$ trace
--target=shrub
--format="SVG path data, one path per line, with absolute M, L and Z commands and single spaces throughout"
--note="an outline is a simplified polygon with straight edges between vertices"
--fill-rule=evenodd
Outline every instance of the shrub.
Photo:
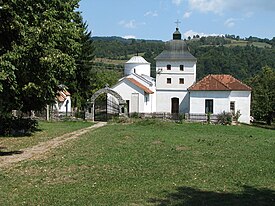
M 239 118 L 241 115 L 240 110 L 236 110 L 238 111 L 234 114 L 233 115 L 233 120 L 236 121 L 237 124 L 239 122 Z
M 37 129 L 38 123 L 37 121 L 29 118 L 15 117 L 8 117 L 4 118 L 0 118 L 0 135 L 5 135 L 10 136 L 8 135 L 16 136 L 20 136 L 29 135 Z
M 209 111 L 207 114 L 207 123 L 210 124 L 211 122 L 211 113 Z
M 183 122 L 185 119 L 185 114 L 179 114 L 178 120 L 179 118 L 179 123 L 183 123 Z
M 223 125 L 231 125 L 232 123 L 232 119 L 233 117 L 231 113 L 229 112 L 227 112 L 223 111 L 222 113 L 217 115 L 218 124 L 219 123 Z
M 131 113 L 130 116 L 132 118 L 140 118 L 140 117 L 139 113 L 135 112 L 133 113 Z

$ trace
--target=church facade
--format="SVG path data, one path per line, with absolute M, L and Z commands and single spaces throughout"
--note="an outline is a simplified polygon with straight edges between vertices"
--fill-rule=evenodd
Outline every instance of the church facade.
M 196 66 L 197 60 L 190 52 L 185 42 L 181 37 L 178 27 L 173 34 L 173 39 L 167 42 L 164 51 L 156 57 L 156 78 L 150 77 L 150 63 L 140 56 L 135 56 L 125 63 L 124 77 L 115 85 L 111 89 L 119 94 L 127 103 L 128 113 L 157 113 L 203 115 L 208 113 L 219 114 L 224 111 L 234 113 L 238 111 L 241 113 L 239 121 L 245 123 L 250 123 L 250 110 L 251 88 L 241 82 L 230 75 L 208 75 L 196 83 Z M 118 101 L 109 94 L 108 97 L 109 101 L 113 102 Z

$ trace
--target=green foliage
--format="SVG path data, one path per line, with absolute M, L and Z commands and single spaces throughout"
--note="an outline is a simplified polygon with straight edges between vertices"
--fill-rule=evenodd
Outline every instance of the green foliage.
M 219 124 L 226 125 L 231 125 L 232 123 L 233 116 L 232 113 L 223 111 L 222 113 L 217 115 L 217 119 Z
M 199 39 L 191 39 L 190 41 L 186 41 L 192 54 L 198 59 L 197 66 L 197 80 L 209 74 L 230 74 L 239 79 L 244 80 L 253 76 L 265 66 L 269 66 L 275 69 L 275 49 L 253 46 L 255 44 L 246 44 L 249 42 L 244 40 L 240 41 L 235 35 L 229 35 L 228 38 L 222 37 L 202 37 Z M 110 59 L 122 59 L 127 60 L 130 58 L 129 54 L 135 55 L 137 51 L 133 48 L 138 48 L 139 53 L 148 61 L 151 63 L 152 75 L 155 76 L 155 62 L 154 58 L 164 50 L 165 43 L 161 41 L 154 41 L 138 40 L 134 41 L 117 39 L 115 37 L 111 38 L 105 38 L 94 38 L 93 37 L 96 49 L 95 54 L 98 57 L 102 57 Z M 256 43 L 261 42 L 271 45 L 275 40 L 275 39 L 268 42 L 257 40 Z M 242 46 L 236 46 L 239 42 L 244 42 Z M 123 55 L 126 51 L 127 55 Z
M 13 117 L 8 117 L 10 118 L 4 117 L 0 117 L 0 135 L 8 135 L 19 136 L 30 135 L 31 133 L 35 131 L 38 124 L 39 123 L 35 120 L 27 118 L 25 119 L 26 118 L 17 117 L 19 118 Z
M 67 1 L 57 0 L 48 1 L 32 0 L 14 0 L 12 1 L 5 1 L 2 6 L 0 17 L 1 21 L 0 28 L 1 33 L 0 38 L 0 46 L 1 50 L 0 57 L 0 114 L 4 115 L 8 113 L 13 109 L 17 109 L 26 112 L 43 109 L 45 105 L 54 102 L 58 85 L 67 81 L 71 75 L 74 75 L 76 67 L 76 61 L 81 49 L 80 37 L 83 32 L 83 30 L 76 21 L 79 17 L 79 13 L 74 11 L 78 6 L 78 0 L 71 0 Z
M 211 122 L 211 113 L 209 111 L 207 114 L 207 123 L 210 124 Z
M 77 65 L 75 73 L 71 76 L 70 80 L 66 83 L 69 88 L 71 93 L 72 93 L 72 99 L 73 107 L 77 107 L 83 109 L 85 106 L 88 98 L 92 96 L 92 82 L 94 81 L 95 77 L 95 71 L 93 62 L 94 58 L 94 52 L 95 48 L 93 42 L 91 38 L 91 32 L 89 32 L 87 28 L 87 24 L 82 21 L 81 17 L 79 17 L 80 24 L 84 32 L 81 35 L 80 44 L 81 42 L 81 48 L 80 53 L 76 61 Z
M 252 113 L 253 117 L 257 120 L 262 120 L 267 121 L 268 124 L 271 124 L 273 118 L 273 114 L 275 111 L 275 70 L 269 67 L 264 67 L 261 71 L 247 82 L 252 88 Z
M 240 110 L 236 110 L 238 111 L 234 114 L 233 115 L 233 120 L 236 121 L 237 124 L 239 121 L 239 119 L 241 115 Z

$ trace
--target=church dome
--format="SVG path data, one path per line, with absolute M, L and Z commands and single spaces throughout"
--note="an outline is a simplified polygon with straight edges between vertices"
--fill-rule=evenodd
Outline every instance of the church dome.
M 130 60 L 125 63 L 124 74 L 126 76 L 134 73 L 140 75 L 145 75 L 150 76 L 150 63 L 146 61 L 143 57 L 139 56 L 135 56 L 130 59 Z
M 188 51 L 188 47 L 185 41 L 183 40 L 171 40 L 167 42 L 166 41 L 165 47 L 167 51 Z
M 139 56 L 136 56 L 132 57 L 128 62 L 127 60 L 126 64 L 149 64 L 143 57 Z
M 181 60 L 179 61 L 186 60 L 192 60 L 196 61 L 196 58 L 191 54 L 187 45 L 185 41 L 181 39 L 181 34 L 178 28 L 176 28 L 176 30 L 173 34 L 173 39 L 165 43 L 165 50 L 155 58 L 158 61 L 163 60 L 167 61 L 168 60 Z

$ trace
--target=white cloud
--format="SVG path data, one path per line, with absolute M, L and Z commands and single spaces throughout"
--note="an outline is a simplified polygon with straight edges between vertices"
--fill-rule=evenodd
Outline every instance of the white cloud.
M 145 13 L 144 16 L 148 16 L 157 17 L 158 15 L 157 11 L 149 11 Z
M 188 38 L 189 36 L 192 37 L 195 35 L 199 35 L 200 37 L 207 36 L 223 36 L 223 34 L 214 34 L 216 33 L 208 34 L 200 32 L 198 32 L 191 30 L 189 30 L 187 31 L 183 34 L 184 36 L 184 38 Z
M 275 11 L 275 1 L 273 0 L 226 0 L 228 1 L 222 0 L 188 0 L 189 5 L 191 9 L 200 11 L 201 12 L 212 12 L 217 14 L 221 14 L 228 10 L 232 11 L 236 11 L 249 12 L 262 10 L 265 11 Z
M 236 19 L 232 18 L 228 18 L 230 19 L 227 19 L 224 23 L 225 26 L 229 28 L 234 27 L 236 22 Z
M 224 22 L 224 25 L 229 28 L 231 28 L 235 26 L 237 22 L 242 21 L 245 19 L 243 18 L 230 18 L 228 19 Z
M 136 39 L 136 36 L 131 35 L 127 35 L 122 37 L 125 39 Z
M 192 9 L 201 11 L 202 12 L 208 12 L 221 13 L 223 10 L 226 4 L 226 1 L 220 0 L 189 0 L 189 4 Z
M 178 6 L 184 1 L 182 0 L 172 0 L 172 3 Z
M 254 14 L 254 12 L 250 11 L 249 11 L 245 13 L 245 17 L 248 18 L 252 17 Z
M 123 20 L 119 22 L 119 25 L 124 26 L 122 27 L 133 29 L 137 27 L 137 24 L 135 20 L 133 20 L 127 21 Z
M 192 12 L 190 11 L 186 12 L 185 12 L 183 16 L 183 18 L 189 18 L 191 16 Z

